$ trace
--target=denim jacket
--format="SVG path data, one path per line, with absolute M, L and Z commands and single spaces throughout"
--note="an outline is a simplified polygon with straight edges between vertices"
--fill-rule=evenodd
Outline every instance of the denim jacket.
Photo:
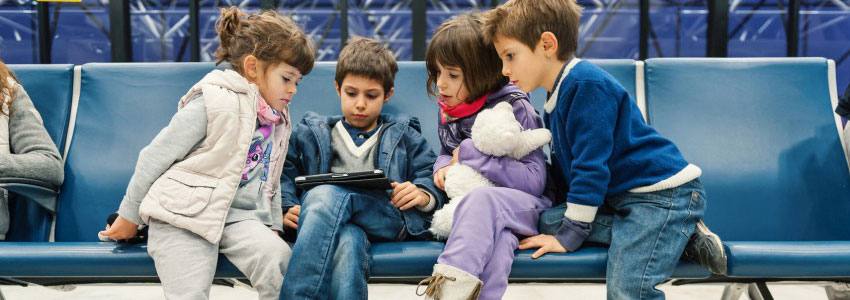
M 436 156 L 421 133 L 419 121 L 413 117 L 391 116 L 382 113 L 381 118 L 382 127 L 376 153 L 375 168 L 382 170 L 391 181 L 400 182 L 409 181 L 433 195 L 435 202 L 435 210 L 441 208 L 445 200 L 445 194 L 433 184 L 432 169 Z M 295 187 L 294 178 L 299 176 L 329 173 L 333 156 L 331 148 L 331 131 L 335 124 L 341 120 L 341 116 L 328 117 L 319 115 L 313 112 L 308 112 L 300 123 L 294 125 L 281 182 L 284 212 L 293 206 L 301 204 L 303 191 Z M 430 239 L 429 227 L 432 213 L 412 208 L 402 212 L 407 233 L 414 239 Z

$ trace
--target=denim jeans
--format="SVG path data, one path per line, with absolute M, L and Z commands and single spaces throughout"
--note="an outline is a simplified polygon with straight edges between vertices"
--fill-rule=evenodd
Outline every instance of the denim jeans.
M 391 204 L 388 194 L 383 191 L 375 191 L 329 185 L 323 185 L 312 188 L 303 195 L 297 238 L 286 276 L 284 280 L 281 299 L 367 299 L 367 283 L 369 264 L 369 241 L 399 241 L 406 237 L 405 224 L 400 211 Z
M 664 294 L 655 287 L 671 276 L 688 241 L 694 230 L 696 222 L 702 218 L 706 207 L 704 190 L 699 178 L 678 187 L 650 193 L 628 193 L 608 198 L 591 225 L 591 233 L 586 242 L 591 242 L 609 245 L 606 275 L 608 299 L 664 299 Z M 543 212 L 539 222 L 539 232 L 546 234 L 554 234 L 559 227 L 567 206 L 563 204 Z

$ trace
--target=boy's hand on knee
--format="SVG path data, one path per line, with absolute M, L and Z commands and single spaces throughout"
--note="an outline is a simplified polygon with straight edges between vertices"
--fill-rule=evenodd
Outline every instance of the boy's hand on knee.
M 116 241 L 129 239 L 135 237 L 138 229 L 138 225 L 133 223 L 122 217 L 118 216 L 109 228 L 105 230 L 99 232 L 99 235 L 103 236 Z
M 300 205 L 295 205 L 286 212 L 283 217 L 283 226 L 293 229 L 298 229 L 298 221 L 300 214 Z
M 408 181 L 409 182 L 399 183 L 395 182 L 391 183 L 393 190 L 391 197 L 391 201 L 394 206 L 400 210 L 406 210 L 418 206 L 425 206 L 431 198 L 426 193 L 421 190 L 415 185 Z
M 520 243 L 518 248 L 522 250 L 538 248 L 531 256 L 534 259 L 536 259 L 547 253 L 563 253 L 568 252 L 558 241 L 554 236 L 550 235 L 542 234 L 537 235 L 523 239 Z

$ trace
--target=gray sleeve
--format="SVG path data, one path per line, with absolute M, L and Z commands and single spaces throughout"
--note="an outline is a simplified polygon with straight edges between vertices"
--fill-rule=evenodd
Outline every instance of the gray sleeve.
M 60 186 L 63 180 L 63 169 L 62 160 L 56 146 L 49 136 L 44 126 L 40 115 L 22 86 L 17 85 L 16 96 L 12 103 L 9 121 L 9 141 L 12 154 L 6 155 L 0 155 L 0 177 L 15 177 L 39 180 L 54 186 Z
M 134 172 L 118 211 L 120 216 L 136 224 L 143 224 L 139 213 L 139 207 L 143 199 L 154 182 L 177 161 L 182 159 L 198 146 L 206 135 L 207 116 L 203 98 L 196 98 L 175 114 L 168 125 L 159 132 L 149 145 L 142 149 L 139 155 Z

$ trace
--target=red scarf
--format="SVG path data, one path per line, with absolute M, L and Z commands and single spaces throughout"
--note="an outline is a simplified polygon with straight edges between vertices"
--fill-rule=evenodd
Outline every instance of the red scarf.
M 443 124 L 462 118 L 470 116 L 477 113 L 484 105 L 489 94 L 485 94 L 474 101 L 470 103 L 463 102 L 453 106 L 448 105 L 442 101 L 437 101 L 440 108 L 441 122 Z

